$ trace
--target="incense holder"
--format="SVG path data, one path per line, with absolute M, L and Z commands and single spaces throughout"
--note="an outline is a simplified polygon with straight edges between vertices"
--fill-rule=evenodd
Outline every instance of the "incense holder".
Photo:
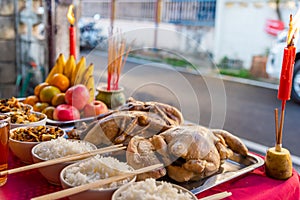
M 281 151 L 276 151 L 274 146 L 273 148 L 268 148 L 267 153 L 265 159 L 265 169 L 266 175 L 272 178 L 277 179 L 284 180 L 290 178 L 292 175 L 292 161 L 290 153 L 287 149 L 281 147 Z
M 117 90 L 107 90 L 107 87 L 105 86 L 100 86 L 96 89 L 98 92 L 97 96 L 96 94 L 96 99 L 101 101 L 105 103 L 109 109 L 115 109 L 120 106 L 124 104 L 126 100 L 123 87 L 119 87 L 119 89 Z

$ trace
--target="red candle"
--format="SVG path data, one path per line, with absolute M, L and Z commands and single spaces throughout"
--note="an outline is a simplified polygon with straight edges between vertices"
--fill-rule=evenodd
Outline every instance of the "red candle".
M 69 31 L 69 43 L 70 55 L 73 55 L 76 60 L 76 30 L 74 26 L 75 22 L 75 19 L 73 11 L 74 6 L 71 4 L 69 7 L 67 15 L 68 20 L 70 24 Z
M 69 30 L 69 37 L 70 51 L 70 55 L 73 55 L 76 60 L 76 30 L 74 26 L 72 25 L 70 25 Z
M 294 65 L 296 48 L 292 45 L 290 46 L 289 46 L 284 49 L 284 54 L 283 59 L 281 72 L 280 81 L 278 92 L 278 99 L 283 100 L 285 101 L 290 99 L 292 82 L 292 78 Z

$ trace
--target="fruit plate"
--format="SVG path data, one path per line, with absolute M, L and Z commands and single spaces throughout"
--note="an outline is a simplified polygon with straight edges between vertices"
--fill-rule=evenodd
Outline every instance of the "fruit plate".
M 174 181 L 167 177 L 163 177 L 162 180 L 166 181 L 177 184 L 191 191 L 195 195 L 200 193 L 213 187 L 243 175 L 254 170 L 255 169 L 264 165 L 264 160 L 260 157 L 254 154 L 250 153 L 247 153 L 249 154 L 245 157 L 235 154 L 224 162 L 221 167 L 218 173 L 206 178 L 199 181 L 191 181 L 180 183 L 176 182 L 176 183 Z
M 92 117 L 88 117 L 75 120 L 65 121 L 59 121 L 55 120 L 47 119 L 46 124 L 55 126 L 64 127 L 73 127 L 77 124 L 75 123 L 81 123 L 83 122 L 90 123 L 96 120 L 98 120 L 110 115 L 111 114 L 115 111 L 109 111 L 109 112 Z

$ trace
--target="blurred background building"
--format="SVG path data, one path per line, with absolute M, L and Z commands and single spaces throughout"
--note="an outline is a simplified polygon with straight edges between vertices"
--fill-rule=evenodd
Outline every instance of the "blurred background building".
M 277 33 L 287 27 L 289 14 L 294 14 L 297 8 L 297 0 L 283 0 L 279 1 L 271 0 L 192 0 L 188 1 L 182 0 L 64 0 L 0 0 L 0 97 L 23 96 L 29 93 L 35 83 L 45 76 L 54 64 L 55 60 L 59 53 L 68 54 L 68 28 L 69 24 L 66 17 L 68 6 L 74 3 L 76 10 L 78 44 L 95 47 L 107 37 L 109 27 L 119 28 L 126 32 L 132 32 L 131 37 L 140 37 L 136 44 L 139 48 L 143 46 L 167 49 L 200 60 L 203 53 L 210 56 L 217 65 L 226 59 L 226 65 L 234 67 L 250 69 L 253 64 L 253 57 L 258 56 L 266 57 L 270 48 L 276 40 Z M 151 34 L 142 34 L 136 29 L 149 28 Z M 191 44 L 191 40 L 198 45 Z M 174 37 L 169 33 L 174 32 Z M 88 28 L 93 29 L 89 33 Z M 78 45 L 78 54 L 80 50 Z

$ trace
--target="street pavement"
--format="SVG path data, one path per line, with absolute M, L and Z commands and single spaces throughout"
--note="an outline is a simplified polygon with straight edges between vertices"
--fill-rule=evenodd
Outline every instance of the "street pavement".
M 207 127 L 224 129 L 243 139 L 253 152 L 257 152 L 263 155 L 268 148 L 275 146 L 275 133 L 274 110 L 276 108 L 280 109 L 281 103 L 277 98 L 277 90 L 273 88 L 263 87 L 259 84 L 255 85 L 242 83 L 238 81 L 227 80 L 222 77 L 215 74 L 207 73 L 207 69 L 190 72 L 179 71 L 167 65 L 155 63 L 151 63 L 151 61 L 133 62 L 129 59 L 124 67 L 120 81 L 121 86 L 125 87 L 125 93 L 126 97 L 131 96 L 139 100 L 146 101 L 160 101 L 175 106 L 181 110 L 186 121 L 196 123 Z M 283 131 L 283 147 L 287 148 L 293 156 L 294 160 L 299 164 L 300 150 L 299 139 L 300 131 L 299 127 L 300 111 L 300 105 L 288 101 L 286 106 L 285 121 Z M 107 58 L 105 54 L 95 50 L 88 54 L 81 53 L 87 57 L 87 63 L 91 62 L 95 64 L 95 70 L 96 84 L 101 84 L 106 82 L 106 74 Z

